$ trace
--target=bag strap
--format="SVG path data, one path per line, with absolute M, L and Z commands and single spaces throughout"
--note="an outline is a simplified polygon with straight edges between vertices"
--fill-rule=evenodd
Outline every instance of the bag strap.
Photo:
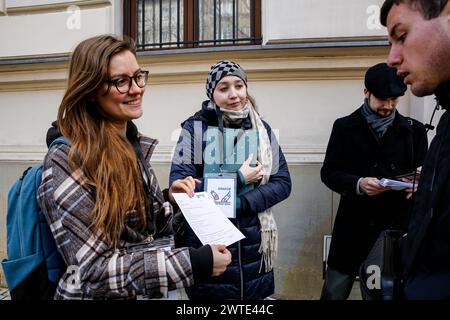
M 146 161 L 143 155 L 142 150 L 140 146 L 140 144 L 136 144 L 135 149 L 137 155 L 145 174 L 147 178 L 147 182 L 144 178 L 143 180 L 144 186 L 147 190 L 147 193 L 153 197 L 157 197 L 156 196 L 155 194 L 150 191 L 152 191 L 150 183 L 152 175 L 151 174 L 148 169 Z
M 68 140 L 63 136 L 59 136 L 59 137 L 52 141 L 50 144 L 48 149 L 50 149 L 54 146 L 60 144 L 64 144 L 69 146 L 70 144 L 69 140 Z
M 157 217 L 154 212 L 153 199 L 157 199 L 156 194 L 152 193 L 152 189 L 150 184 L 152 176 L 147 166 L 145 158 L 143 154 L 141 146 L 138 138 L 137 138 L 130 141 L 134 149 L 142 168 L 144 169 L 144 173 L 147 177 L 147 181 L 142 177 L 143 186 L 145 191 L 148 196 L 148 202 L 151 219 L 151 225 L 150 227 L 151 231 L 153 237 L 156 230 L 156 223 Z

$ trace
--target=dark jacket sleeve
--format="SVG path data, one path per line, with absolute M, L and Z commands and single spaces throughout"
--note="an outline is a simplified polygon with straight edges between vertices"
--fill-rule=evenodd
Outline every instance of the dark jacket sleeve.
M 345 172 L 344 160 L 345 156 L 344 148 L 343 144 L 346 138 L 343 134 L 343 129 L 339 119 L 334 122 L 323 165 L 321 169 L 321 177 L 322 181 L 327 187 L 336 192 L 343 195 L 350 194 L 356 194 L 356 186 L 360 176 L 355 175 Z
M 193 274 L 194 282 L 198 282 L 210 278 L 212 274 L 214 261 L 213 260 L 213 256 L 212 249 L 210 245 L 205 245 L 199 248 L 189 248 L 190 257 L 192 269 Z
M 276 139 L 272 134 L 272 130 L 268 124 L 264 122 L 271 142 L 273 158 L 273 162 L 272 173 L 267 184 L 261 185 L 250 191 L 240 196 L 241 200 L 242 210 L 247 212 L 258 213 L 270 208 L 288 197 L 291 191 L 291 180 L 288 166 L 283 153 Z

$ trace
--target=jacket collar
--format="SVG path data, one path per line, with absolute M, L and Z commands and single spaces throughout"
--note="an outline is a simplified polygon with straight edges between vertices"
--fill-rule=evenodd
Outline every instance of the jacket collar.
M 449 109 L 450 107 L 450 81 L 448 81 L 438 86 L 438 87 L 435 92 L 436 98 L 439 104 L 440 105 L 441 105 L 443 109 Z
M 368 125 L 366 120 L 362 114 L 361 110 L 362 106 L 356 110 L 348 116 L 348 119 L 347 126 L 366 126 Z M 393 124 L 393 126 L 401 128 L 405 128 L 408 130 L 412 131 L 412 120 L 401 115 L 398 111 L 399 110 L 395 110 L 396 115 Z
M 145 159 L 148 160 L 150 159 L 157 144 L 158 144 L 158 140 L 147 137 L 140 134 L 135 124 L 131 121 L 130 120 L 127 124 L 127 133 L 126 131 L 127 138 L 131 143 L 134 147 L 135 147 L 137 143 L 139 143 L 143 154 Z
M 202 102 L 201 110 L 200 110 L 193 115 L 195 116 L 193 116 L 195 120 L 199 120 L 203 122 L 205 122 L 209 125 L 213 126 L 217 126 L 218 125 L 218 121 L 217 117 L 216 110 L 209 108 L 208 109 L 209 100 L 206 100 Z

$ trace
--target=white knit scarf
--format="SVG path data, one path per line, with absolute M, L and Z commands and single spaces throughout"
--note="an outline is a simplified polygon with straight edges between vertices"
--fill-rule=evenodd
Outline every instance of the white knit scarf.
M 224 122 L 228 124 L 229 123 L 236 124 L 240 125 L 244 119 L 248 117 L 251 107 L 252 106 L 247 103 L 244 107 L 239 110 L 231 110 L 223 108 L 219 108 L 222 113 Z

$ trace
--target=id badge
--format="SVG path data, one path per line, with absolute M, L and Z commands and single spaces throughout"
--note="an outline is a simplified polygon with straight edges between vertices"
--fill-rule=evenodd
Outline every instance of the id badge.
M 237 177 L 236 173 L 210 173 L 204 175 L 205 185 L 205 191 L 210 195 L 217 206 L 219 207 L 226 217 L 231 218 L 236 218 L 236 191 Z

